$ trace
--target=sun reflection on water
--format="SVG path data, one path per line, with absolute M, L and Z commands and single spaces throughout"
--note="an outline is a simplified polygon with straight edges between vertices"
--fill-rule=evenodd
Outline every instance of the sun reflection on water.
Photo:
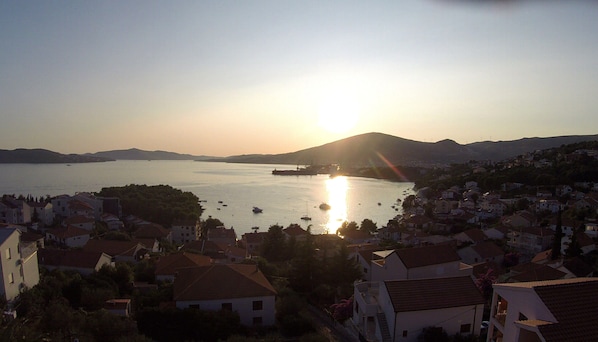
M 324 227 L 326 232 L 329 234 L 336 234 L 337 229 L 341 226 L 342 222 L 347 221 L 347 199 L 348 181 L 346 177 L 342 176 L 338 176 L 327 180 L 326 181 L 326 188 L 328 195 L 328 204 L 330 205 L 330 209 L 328 212 L 328 220 Z

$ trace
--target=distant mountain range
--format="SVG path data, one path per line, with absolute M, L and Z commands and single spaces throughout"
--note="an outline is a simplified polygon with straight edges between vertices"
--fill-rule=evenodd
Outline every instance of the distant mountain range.
M 224 157 L 196 156 L 163 151 L 147 151 L 136 149 L 106 151 L 81 155 L 70 154 L 66 155 L 44 149 L 30 149 L 0 150 L 0 163 L 69 163 L 96 162 L 116 160 L 187 160 L 269 164 L 308 165 L 338 164 L 359 167 L 391 165 L 414 166 L 431 166 L 466 162 L 472 160 L 482 160 L 499 161 L 538 150 L 542 150 L 579 142 L 598 140 L 598 135 L 586 135 L 539 138 L 526 138 L 517 140 L 492 142 L 488 141 L 462 145 L 448 139 L 433 143 L 414 141 L 380 133 L 366 133 L 315 147 L 283 154 L 255 154 Z
M 444 165 L 452 163 L 462 163 L 472 160 L 483 160 L 498 161 L 535 151 L 557 147 L 578 142 L 598 140 L 598 135 L 565 136 L 544 138 L 526 138 L 512 141 L 480 142 L 462 145 L 450 140 L 444 140 L 433 143 L 414 141 L 380 133 L 366 133 L 319 146 L 290 153 L 270 155 L 246 155 L 232 156 L 217 160 L 226 162 L 247 163 L 281 164 L 304 165 L 316 165 L 337 164 L 361 167 L 391 165 L 418 166 L 425 166 Z
M 0 150 L 0 163 L 66 163 L 64 164 L 73 163 L 104 162 L 114 160 L 112 159 L 92 156 L 73 154 L 62 154 L 44 149 L 16 149 L 14 150 Z
M 124 150 L 117 150 L 105 151 L 94 153 L 89 153 L 85 155 L 90 156 L 118 160 L 195 160 L 218 159 L 217 157 L 209 156 L 196 156 L 188 154 L 182 154 L 164 151 L 146 151 L 135 148 Z

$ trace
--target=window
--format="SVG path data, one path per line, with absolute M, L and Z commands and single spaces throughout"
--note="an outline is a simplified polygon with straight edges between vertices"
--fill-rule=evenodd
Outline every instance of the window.
M 198 304 L 192 304 L 188 306 L 190 307 L 188 308 L 197 309 L 199 310 L 200 309 L 200 305 Z
M 11 250 L 9 247 L 8 250 L 7 248 L 5 252 L 6 258 L 7 259 L 9 259 L 10 261 L 11 257 Z
M 460 327 L 460 333 L 470 333 L 471 331 L 471 324 L 462 324 Z
M 253 317 L 253 325 L 261 325 L 262 323 L 262 317 Z
M 222 303 L 221 308 L 223 309 L 221 310 L 227 311 L 231 311 L 233 310 L 232 305 L 232 303 Z
M 14 283 L 14 276 L 12 272 L 10 273 L 9 273 L 8 277 L 9 283 L 12 283 L 10 284 Z
M 403 337 L 407 337 L 408 335 L 408 330 L 403 330 L 402 335 Z
M 262 310 L 263 308 L 263 302 L 261 301 L 253 301 L 253 310 L 255 311 Z
M 518 320 L 521 321 L 528 320 L 527 316 L 526 316 L 520 312 L 519 315 Z

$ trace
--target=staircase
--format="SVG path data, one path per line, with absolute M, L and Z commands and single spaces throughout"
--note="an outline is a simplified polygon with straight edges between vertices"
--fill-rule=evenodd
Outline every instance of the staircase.
M 392 341 L 392 337 L 389 330 L 388 325 L 388 323 L 386 317 L 384 313 L 378 313 L 377 312 L 376 317 L 381 334 L 382 340 L 382 342 L 390 342 Z

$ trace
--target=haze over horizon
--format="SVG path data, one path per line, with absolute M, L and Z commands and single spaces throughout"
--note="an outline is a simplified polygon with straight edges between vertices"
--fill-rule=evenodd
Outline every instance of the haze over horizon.
M 225 156 L 255 153 L 272 154 L 291 152 L 370 132 L 379 132 L 407 139 L 428 142 L 450 139 L 462 144 L 483 141 L 515 140 L 523 138 L 597 134 L 598 44 L 598 4 L 591 1 L 509 1 L 427 0 L 382 1 L 373 3 L 350 1 L 253 1 L 101 2 L 39 1 L 23 2 L 11 0 L 0 2 L 0 149 L 44 148 L 63 153 L 83 153 L 134 148 L 200 155 Z

